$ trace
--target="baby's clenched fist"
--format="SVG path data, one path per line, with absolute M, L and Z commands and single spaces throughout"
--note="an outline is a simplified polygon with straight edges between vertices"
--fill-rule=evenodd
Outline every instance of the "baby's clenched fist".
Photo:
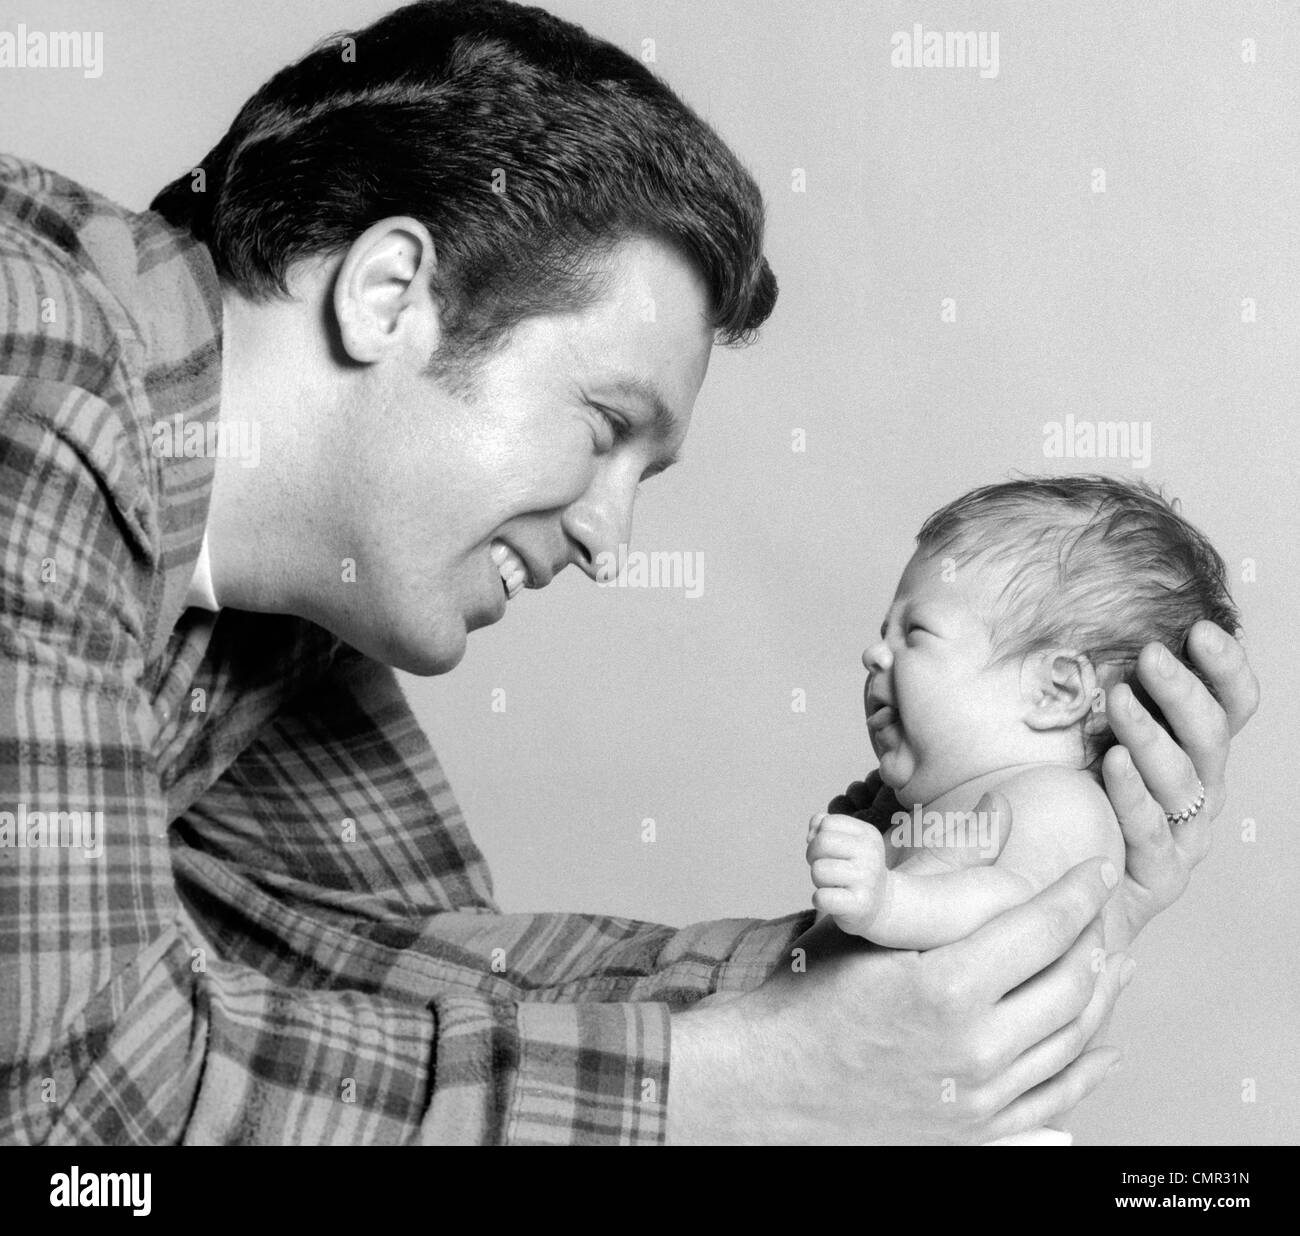
M 843 932 L 865 937 L 880 911 L 888 873 L 884 838 L 874 826 L 847 815 L 819 814 L 811 818 L 806 855 L 815 888 L 813 903 L 819 915 L 830 915 Z

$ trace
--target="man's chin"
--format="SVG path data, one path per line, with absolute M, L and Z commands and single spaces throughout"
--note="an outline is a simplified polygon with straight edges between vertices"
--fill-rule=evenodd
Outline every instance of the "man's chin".
M 413 675 L 423 677 L 440 675 L 449 672 L 457 666 L 465 655 L 466 645 L 463 641 L 458 650 L 450 653 L 443 649 L 431 650 L 415 650 L 400 660 L 391 662 L 394 668 Z
M 397 670 L 421 677 L 434 676 L 448 672 L 458 665 L 466 654 L 468 633 L 463 621 L 440 622 L 435 629 L 390 630 L 382 637 L 349 641 L 362 652 L 376 660 Z

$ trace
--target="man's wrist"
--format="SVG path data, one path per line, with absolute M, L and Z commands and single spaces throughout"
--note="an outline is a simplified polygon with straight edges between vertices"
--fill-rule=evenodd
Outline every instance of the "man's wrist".
M 671 1058 L 667 1105 L 667 1142 L 671 1145 L 732 1144 L 752 1138 L 752 1112 L 749 1138 L 736 1115 L 749 1088 L 746 1077 L 746 1022 L 734 1012 L 735 997 L 714 997 L 671 1017 Z

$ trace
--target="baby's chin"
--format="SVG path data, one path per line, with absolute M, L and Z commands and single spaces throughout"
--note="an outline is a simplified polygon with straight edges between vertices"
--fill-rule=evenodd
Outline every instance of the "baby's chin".
M 883 783 L 892 790 L 901 804 L 915 781 L 916 767 L 915 762 L 910 755 L 897 749 L 890 749 L 883 752 L 877 752 L 880 776 Z
M 924 805 L 939 794 L 945 786 L 936 784 L 935 770 L 928 764 L 923 768 L 913 747 L 906 739 L 899 727 L 891 726 L 872 735 L 872 746 L 877 758 L 881 780 L 894 794 L 900 805 L 910 809 L 914 805 Z
M 935 783 L 935 778 L 926 770 L 920 769 L 909 751 L 893 749 L 878 755 L 881 781 L 891 789 L 900 805 L 908 809 L 917 805 L 923 806 L 940 795 L 945 787 Z

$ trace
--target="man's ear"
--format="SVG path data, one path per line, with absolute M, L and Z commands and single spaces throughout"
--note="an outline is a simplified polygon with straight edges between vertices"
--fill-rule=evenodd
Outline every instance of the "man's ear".
M 1090 657 L 1076 650 L 1057 648 L 1031 655 L 1022 663 L 1021 684 L 1025 709 L 1024 720 L 1032 730 L 1068 729 L 1090 714 L 1104 709 L 1105 697 Z
M 410 347 L 425 358 L 432 356 L 439 342 L 440 312 L 430 284 L 436 267 L 435 248 L 427 228 L 417 220 L 404 216 L 387 218 L 370 226 L 351 244 L 340 265 L 334 283 L 332 301 L 341 345 L 349 358 L 364 365 L 378 362 Z

